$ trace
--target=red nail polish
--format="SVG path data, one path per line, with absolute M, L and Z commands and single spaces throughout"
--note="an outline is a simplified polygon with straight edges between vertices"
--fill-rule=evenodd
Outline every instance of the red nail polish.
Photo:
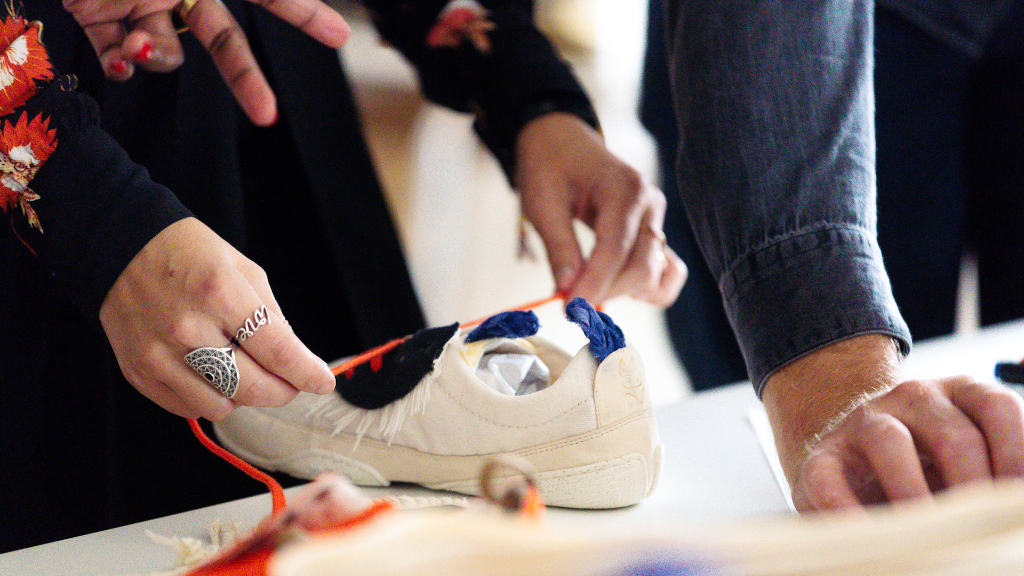
M 125 73 L 128 68 L 127 62 L 123 59 L 115 61 L 111 65 L 111 69 L 115 72 L 121 74 Z
M 142 47 L 134 56 L 134 59 L 139 62 L 148 62 L 152 56 L 153 52 L 153 48 L 151 44 L 147 42 Z
M 277 124 L 277 123 L 279 119 L 279 111 L 275 110 L 275 115 L 270 125 L 272 126 Z

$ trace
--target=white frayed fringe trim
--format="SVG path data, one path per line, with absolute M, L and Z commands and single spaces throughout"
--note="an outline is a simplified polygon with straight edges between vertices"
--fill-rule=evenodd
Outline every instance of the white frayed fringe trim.
M 241 537 L 241 532 L 235 522 L 223 521 L 217 521 L 207 527 L 209 541 L 205 542 L 193 537 L 165 536 L 146 530 L 147 537 L 155 543 L 175 549 L 177 553 L 176 563 L 177 568 L 167 571 L 150 573 L 149 576 L 175 576 L 187 573 L 201 564 L 209 560 Z
M 374 430 L 373 435 L 382 439 L 390 446 L 408 417 L 425 412 L 431 393 L 431 389 L 442 370 L 449 347 L 454 340 L 461 337 L 459 331 L 447 342 L 435 362 L 430 373 L 405 396 L 381 408 L 370 410 L 359 408 L 347 403 L 337 395 L 326 395 L 317 400 L 309 409 L 307 417 L 311 419 L 322 419 L 333 424 L 332 435 L 337 435 L 346 431 L 355 434 L 357 438 L 351 450 L 355 451 L 364 436 Z
M 208 542 L 193 537 L 165 536 L 146 530 L 147 537 L 156 544 L 174 549 L 177 554 L 175 562 L 176 568 L 166 571 L 152 572 L 145 576 L 180 576 L 189 572 L 210 560 L 239 539 L 243 534 L 235 522 L 217 521 L 207 527 Z M 395 495 L 386 497 L 400 510 L 417 510 L 443 507 L 468 508 L 475 499 L 464 496 L 422 496 Z
M 461 496 L 423 496 L 395 495 L 385 497 L 389 500 L 394 503 L 399 510 L 414 510 L 443 507 L 468 508 L 473 500 L 469 497 Z

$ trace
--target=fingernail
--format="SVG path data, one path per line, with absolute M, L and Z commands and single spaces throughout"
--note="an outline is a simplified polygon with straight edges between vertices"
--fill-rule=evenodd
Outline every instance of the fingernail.
M 335 388 L 336 380 L 329 365 L 321 359 L 320 361 L 325 371 L 330 377 L 324 380 L 318 391 L 319 394 L 324 394 L 330 392 Z
M 126 60 L 121 59 L 116 61 L 111 64 L 111 69 L 118 74 L 122 74 L 126 72 L 128 68 L 128 64 Z
M 564 266 L 558 270 L 555 277 L 557 289 L 560 291 L 568 291 L 572 286 L 572 284 L 576 277 L 576 269 L 571 266 Z
M 143 63 L 148 62 L 151 58 L 153 54 L 153 48 L 151 44 L 147 42 L 142 47 L 139 51 L 135 53 L 134 58 L 137 62 Z
M 329 33 L 339 38 L 340 38 L 339 46 L 347 41 L 351 33 L 350 26 L 343 19 L 339 18 L 337 20 L 329 23 Z
M 279 111 L 275 110 L 274 117 L 270 125 L 272 126 L 277 124 L 277 123 L 279 119 Z

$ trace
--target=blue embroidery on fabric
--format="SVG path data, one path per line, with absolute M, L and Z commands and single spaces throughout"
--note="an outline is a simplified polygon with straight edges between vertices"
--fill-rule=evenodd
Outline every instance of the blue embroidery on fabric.
M 539 319 L 533 311 L 510 311 L 497 314 L 487 319 L 468 334 L 465 340 L 466 343 L 471 343 L 476 341 L 494 338 L 520 338 L 535 335 L 539 329 Z
M 608 315 L 597 311 L 583 298 L 576 297 L 566 305 L 566 314 L 569 319 L 580 326 L 584 334 L 590 341 L 589 350 L 598 362 L 602 361 L 613 352 L 624 347 L 626 343 L 623 332 L 612 320 Z

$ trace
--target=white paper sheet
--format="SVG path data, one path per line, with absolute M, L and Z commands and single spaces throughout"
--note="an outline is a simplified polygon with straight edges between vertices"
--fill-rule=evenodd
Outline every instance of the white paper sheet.
M 763 407 L 758 406 L 750 409 L 748 413 L 748 420 L 758 440 L 759 444 L 768 463 L 778 486 L 790 509 L 796 511 L 792 499 L 791 490 L 781 466 L 768 419 Z

